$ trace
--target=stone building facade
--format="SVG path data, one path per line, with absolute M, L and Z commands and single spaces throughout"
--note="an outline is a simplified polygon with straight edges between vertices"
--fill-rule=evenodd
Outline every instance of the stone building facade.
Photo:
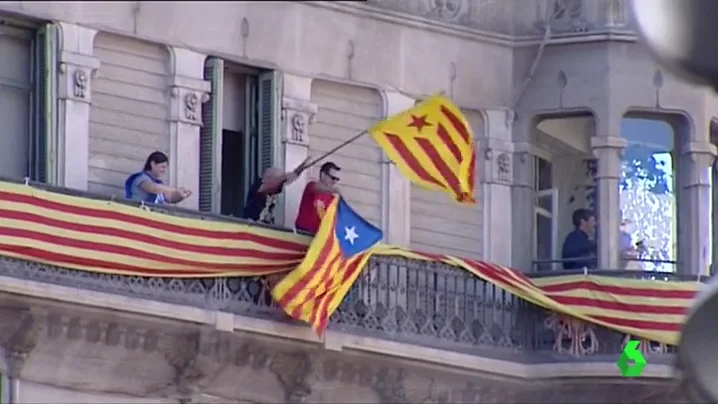
M 406 180 L 367 136 L 331 157 L 341 166 L 345 197 L 363 216 L 383 229 L 386 242 L 416 249 L 489 260 L 532 273 L 539 259 L 555 259 L 558 242 L 570 229 L 570 211 L 590 205 L 599 211 L 599 267 L 619 269 L 618 240 L 627 139 L 625 120 L 662 121 L 671 132 L 665 152 L 672 157 L 671 193 L 675 232 L 667 259 L 677 272 L 693 276 L 707 273 L 718 248 L 714 248 L 713 181 L 716 138 L 712 134 L 716 97 L 711 90 L 687 84 L 658 67 L 638 41 L 627 0 L 372 0 L 365 2 L 0 2 L 0 121 L 9 135 L 0 138 L 0 176 L 15 179 L 23 178 L 109 198 L 122 197 L 125 176 L 139 169 L 148 154 L 157 149 L 170 155 L 169 183 L 196 190 L 182 206 L 205 214 L 236 215 L 250 182 L 270 165 L 291 168 L 310 156 L 320 156 L 373 124 L 441 90 L 462 108 L 478 140 L 478 205 L 459 208 L 445 196 L 418 189 Z M 660 357 L 649 378 L 629 383 L 616 379 L 611 350 L 603 360 L 584 360 L 578 347 L 565 360 L 527 354 L 496 336 L 491 344 L 502 352 L 363 335 L 338 326 L 319 341 L 305 328 L 276 317 L 249 316 L 245 311 L 168 299 L 170 287 L 143 297 L 125 291 L 51 281 L 30 273 L 45 271 L 35 265 L 7 260 L 2 282 L 4 367 L 14 402 L 183 401 L 292 402 L 523 402 L 537 400 L 599 402 L 594 391 L 606 392 L 602 402 L 636 402 L 681 393 L 669 378 L 670 348 L 650 348 Z M 279 224 L 291 228 L 305 181 L 317 172 L 311 172 L 289 188 L 280 203 Z

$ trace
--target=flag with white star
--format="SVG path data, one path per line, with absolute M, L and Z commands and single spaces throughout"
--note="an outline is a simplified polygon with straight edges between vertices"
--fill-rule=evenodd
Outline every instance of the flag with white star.
M 449 99 L 441 95 L 434 95 L 412 108 L 378 123 L 368 131 L 390 159 L 395 163 L 400 172 L 414 183 L 424 188 L 447 193 L 456 201 L 463 204 L 475 204 L 476 170 L 476 146 L 471 128 L 461 110 Z
M 311 244 L 303 262 L 273 288 L 272 293 L 275 300 L 291 317 L 310 323 L 317 334 L 322 335 L 332 314 L 336 310 L 363 269 L 371 255 L 371 248 L 384 238 L 382 231 L 367 221 L 351 208 L 342 197 L 337 196 L 332 200 L 323 217 L 319 230 Z

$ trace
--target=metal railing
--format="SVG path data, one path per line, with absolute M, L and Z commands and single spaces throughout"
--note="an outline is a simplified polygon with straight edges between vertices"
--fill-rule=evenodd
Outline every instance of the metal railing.
M 545 361 L 567 360 L 580 356 L 591 356 L 595 359 L 607 356 L 612 358 L 622 350 L 626 335 L 600 327 L 584 324 L 572 331 L 570 324 L 576 323 L 529 303 L 460 268 L 441 263 L 386 256 L 375 256 L 371 260 L 330 321 L 330 329 L 356 334 L 484 356 L 512 357 L 531 355 Z M 0 275 L 76 288 L 227 312 L 275 321 L 295 323 L 274 304 L 267 287 L 261 278 L 213 278 L 191 279 L 157 278 L 100 274 L 57 267 L 0 257 Z M 173 215 L 211 220 L 228 220 L 285 231 L 291 230 L 168 206 L 150 206 L 154 210 Z M 593 271 L 589 273 L 622 277 L 640 277 L 661 283 L 684 279 L 682 275 L 665 273 L 626 271 Z M 65 194 L 108 200 L 100 196 L 46 186 L 40 187 Z M 530 274 L 537 277 L 558 276 L 585 272 L 578 270 Z M 670 353 L 673 348 L 660 346 L 651 353 Z M 137 206 L 137 202 L 114 199 L 119 202 Z

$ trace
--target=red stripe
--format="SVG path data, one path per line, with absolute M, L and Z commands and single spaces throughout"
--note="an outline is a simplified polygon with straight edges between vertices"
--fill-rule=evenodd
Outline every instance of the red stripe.
M 222 240 L 250 241 L 280 249 L 284 249 L 299 252 L 306 252 L 306 245 L 274 238 L 252 234 L 245 231 L 221 231 L 208 230 L 172 224 L 122 213 L 87 207 L 81 207 L 47 200 L 36 197 L 13 193 L 0 190 L 0 201 L 7 201 L 26 204 L 67 213 L 89 217 L 113 220 L 148 227 L 150 231 L 159 230 L 191 236 L 217 239 Z M 237 224 L 238 230 L 242 228 L 242 224 Z M 244 225 L 251 228 L 250 225 Z
M 674 323 L 666 323 L 633 319 L 629 318 L 619 318 L 604 316 L 589 316 L 592 318 L 615 326 L 626 327 L 645 330 L 678 332 L 682 329 L 682 324 Z
M 446 180 L 448 184 L 456 196 L 459 196 L 463 194 L 456 176 L 452 170 L 448 167 L 446 163 L 441 157 L 439 153 L 429 139 L 422 138 L 415 138 L 421 148 L 427 155 L 439 172 Z
M 333 256 L 327 265 L 322 266 L 315 279 L 318 279 L 315 286 L 310 288 L 309 289 L 303 301 L 296 307 L 292 314 L 292 317 L 297 318 L 301 315 L 304 307 L 308 302 L 317 300 L 318 292 L 320 285 L 328 286 L 327 284 L 331 282 L 331 269 L 334 265 L 343 260 L 341 251 Z M 316 312 L 314 310 L 310 323 L 314 321 L 313 317 Z M 323 294 L 327 293 L 325 287 L 325 291 Z
M 312 316 L 316 321 L 316 314 L 320 312 L 319 322 L 311 321 L 315 325 L 315 329 L 318 335 L 323 334 L 327 327 L 328 321 L 330 317 L 329 309 L 329 305 L 335 297 L 339 287 L 324 296 L 319 308 L 316 308 Z M 362 260 L 365 254 L 359 254 L 353 258 L 350 262 L 345 264 L 344 274 L 339 285 L 342 285 L 358 270 L 364 269 L 359 267 L 359 264 Z
M 520 289 L 519 285 L 529 289 L 536 289 L 535 286 L 530 279 L 521 274 L 517 274 L 517 271 L 491 264 L 484 261 L 464 260 L 467 264 L 482 273 L 489 275 L 493 278 L 498 279 L 502 279 L 502 281 Z M 518 275 L 518 279 L 511 275 L 511 273 L 515 274 Z
M 421 164 L 407 147 L 403 140 L 398 135 L 385 133 L 385 135 L 393 147 L 411 170 L 423 181 L 433 184 L 442 188 L 446 188 L 443 184 L 426 171 Z
M 100 272 L 117 275 L 117 271 L 121 271 L 131 273 L 136 276 L 159 277 L 205 277 L 230 276 L 225 272 L 219 272 L 208 270 L 193 270 L 157 269 L 148 269 L 125 264 L 74 256 L 38 249 L 31 247 L 25 247 L 0 244 L 0 251 L 20 255 L 27 258 L 28 260 L 33 259 L 59 266 L 72 267 L 82 266 L 95 268 Z M 277 265 L 274 268 L 268 267 L 264 269 L 269 270 L 273 269 L 277 272 L 285 271 L 289 269 L 287 266 Z
M 442 113 L 446 116 L 456 130 L 467 144 L 471 144 L 471 138 L 469 130 L 459 118 L 450 110 L 443 105 L 440 108 Z
M 58 231 L 69 230 L 87 233 L 87 238 L 96 235 L 101 235 L 117 237 L 129 240 L 143 242 L 151 245 L 169 248 L 177 250 L 213 255 L 241 257 L 248 257 L 271 260 L 301 260 L 305 253 L 293 252 L 271 252 L 254 249 L 205 246 L 175 241 L 165 238 L 152 236 L 147 234 L 123 229 L 70 222 L 46 217 L 32 213 L 0 209 L 0 218 L 14 219 L 59 228 Z
M 475 150 L 471 150 L 471 159 L 469 169 L 469 186 L 472 193 L 475 188 L 476 176 L 476 154 Z
M 331 231 L 326 240 L 321 241 L 316 239 L 311 243 L 321 242 L 323 245 L 316 260 L 311 263 L 311 268 L 298 280 L 290 288 L 287 292 L 282 295 L 278 301 L 279 305 L 284 308 L 291 302 L 296 299 L 298 295 L 301 291 L 305 290 L 307 286 L 312 280 L 317 271 L 322 271 L 324 265 L 328 260 L 331 252 L 336 242 L 334 234 L 335 232 Z M 331 226 L 334 228 L 336 217 L 329 219 L 332 221 Z M 305 265 L 306 258 L 299 266 L 300 268 Z
M 437 126 L 437 135 L 444 143 L 455 158 L 456 162 L 460 164 L 463 160 L 463 157 L 458 147 L 452 139 L 449 134 L 445 127 L 440 123 Z
M 565 292 L 575 290 L 586 290 L 596 292 L 602 292 L 620 295 L 660 298 L 665 299 L 693 299 L 698 291 L 671 290 L 646 288 L 625 287 L 605 285 L 601 285 L 591 281 L 577 281 L 562 284 L 541 286 L 540 289 L 548 294 Z
M 558 296 L 550 296 L 555 302 L 569 306 L 575 306 L 588 307 L 609 310 L 614 310 L 624 312 L 628 315 L 630 313 L 668 315 L 686 315 L 689 307 L 670 306 L 643 304 L 623 303 L 616 301 L 608 301 L 589 298 L 568 296 Z
M 156 261 L 163 264 L 172 264 L 186 266 L 192 268 L 207 268 L 209 272 L 228 270 L 236 270 L 242 267 L 247 267 L 257 269 L 261 269 L 268 266 L 265 264 L 253 264 L 249 265 L 227 264 L 223 264 L 210 262 L 194 261 L 176 258 L 164 255 L 156 254 L 132 248 L 116 245 L 95 242 L 87 240 L 77 240 L 42 233 L 30 230 L 6 228 L 0 227 L 0 236 L 18 237 L 30 240 L 51 243 L 57 245 L 80 249 L 86 251 L 90 254 L 96 252 L 117 254 L 130 257 Z
M 497 269 L 485 264 L 484 262 L 474 261 L 465 261 L 473 271 L 476 274 L 490 282 L 500 282 L 506 284 L 519 290 L 521 290 L 520 283 L 516 283 L 517 280 L 498 271 Z M 496 285 L 494 285 L 500 287 L 502 286 Z

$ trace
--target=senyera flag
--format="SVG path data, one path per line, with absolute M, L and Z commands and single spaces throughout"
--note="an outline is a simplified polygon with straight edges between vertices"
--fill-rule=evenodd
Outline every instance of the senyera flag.
M 419 186 L 432 190 L 448 192 L 456 202 L 476 204 L 475 193 L 475 180 L 476 153 L 473 134 L 466 119 L 459 109 L 446 97 L 436 94 L 409 110 L 378 123 L 368 131 L 402 173 Z
M 371 248 L 383 238 L 382 231 L 368 222 L 358 214 L 340 197 L 336 195 L 329 205 L 322 219 L 319 230 L 311 244 L 303 262 L 272 289 L 272 296 L 290 317 L 310 323 L 318 335 L 322 335 L 327 326 L 329 318 L 338 307 L 362 271 L 371 255 Z

